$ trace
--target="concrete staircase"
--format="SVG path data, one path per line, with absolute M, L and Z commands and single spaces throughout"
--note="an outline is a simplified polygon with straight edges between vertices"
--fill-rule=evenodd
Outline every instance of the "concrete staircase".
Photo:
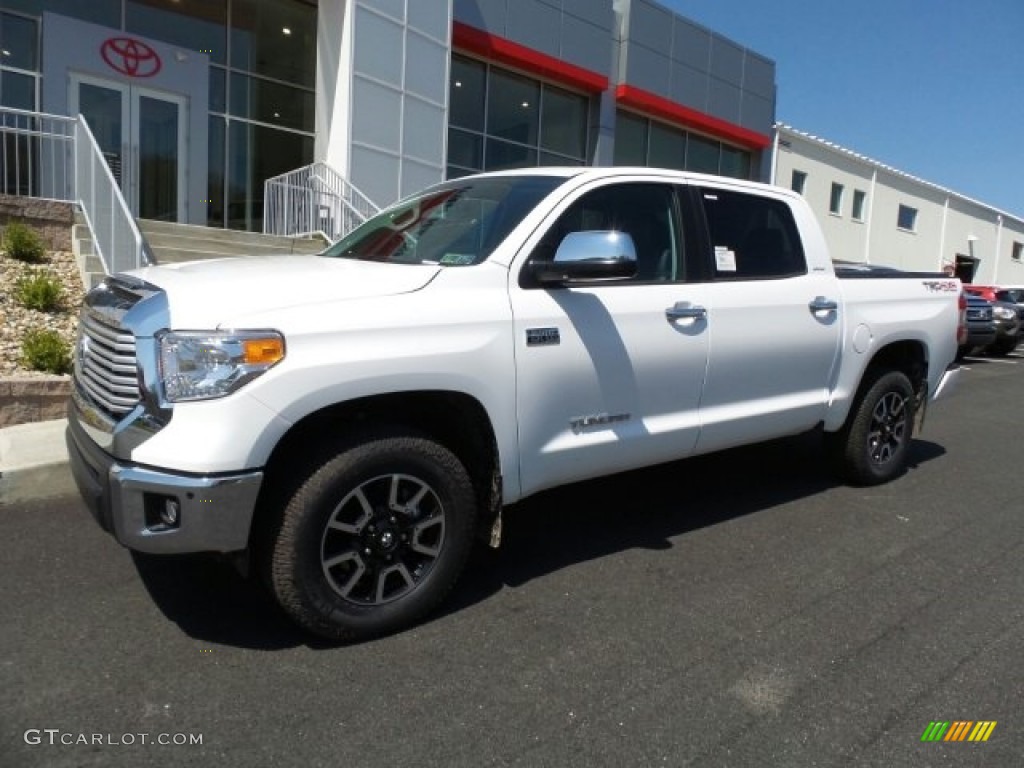
M 139 220 L 139 228 L 155 255 L 158 264 L 249 255 L 292 254 L 311 254 L 320 252 L 328 244 L 321 238 L 291 238 L 257 233 L 147 220 Z M 81 215 L 76 214 L 73 236 L 73 244 L 84 286 L 88 289 L 99 283 L 103 276 L 102 265 L 94 250 L 90 232 Z

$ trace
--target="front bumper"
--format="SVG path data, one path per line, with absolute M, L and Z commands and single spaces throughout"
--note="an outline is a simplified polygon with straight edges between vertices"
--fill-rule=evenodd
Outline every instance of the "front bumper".
M 73 417 L 66 433 L 70 467 L 81 496 L 99 525 L 127 548 L 142 552 L 164 554 L 208 551 L 230 552 L 247 548 L 252 518 L 263 475 L 260 471 L 211 476 L 199 476 L 165 472 L 118 462 L 93 442 Z M 169 499 L 177 502 L 177 522 L 170 526 L 160 520 L 159 513 Z

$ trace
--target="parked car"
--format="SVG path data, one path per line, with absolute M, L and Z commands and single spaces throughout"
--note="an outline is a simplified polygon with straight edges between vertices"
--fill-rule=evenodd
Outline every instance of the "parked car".
M 996 329 L 992 303 L 974 293 L 966 291 L 964 295 L 967 301 L 966 316 L 966 337 L 958 348 L 957 359 L 961 359 L 976 348 L 987 346 L 996 341 Z
M 985 355 L 1004 356 L 1015 350 L 1020 340 L 1019 330 L 1021 326 L 1021 320 L 1018 316 L 1017 307 L 1012 303 L 1001 301 L 993 301 L 992 305 L 993 317 L 996 329 L 996 339 L 984 348 Z

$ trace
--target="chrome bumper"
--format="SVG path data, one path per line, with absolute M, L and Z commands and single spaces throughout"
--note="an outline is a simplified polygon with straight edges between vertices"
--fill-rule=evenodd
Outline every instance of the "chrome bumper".
M 66 437 L 71 470 L 81 495 L 97 523 L 127 548 L 142 552 L 162 554 L 200 552 L 205 551 L 228 552 L 246 549 L 254 509 L 263 475 L 259 470 L 222 476 L 192 476 L 165 472 L 120 463 L 96 445 L 74 419 L 70 419 Z M 160 514 L 169 500 L 177 503 L 177 520 L 172 526 L 161 520 Z

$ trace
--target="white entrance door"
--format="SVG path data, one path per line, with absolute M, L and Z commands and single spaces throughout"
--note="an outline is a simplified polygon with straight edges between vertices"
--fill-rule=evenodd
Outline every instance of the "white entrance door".
M 73 75 L 71 83 L 70 105 L 73 114 L 83 114 L 122 191 L 130 208 L 138 218 L 185 222 L 187 101 L 184 96 L 83 75 Z

